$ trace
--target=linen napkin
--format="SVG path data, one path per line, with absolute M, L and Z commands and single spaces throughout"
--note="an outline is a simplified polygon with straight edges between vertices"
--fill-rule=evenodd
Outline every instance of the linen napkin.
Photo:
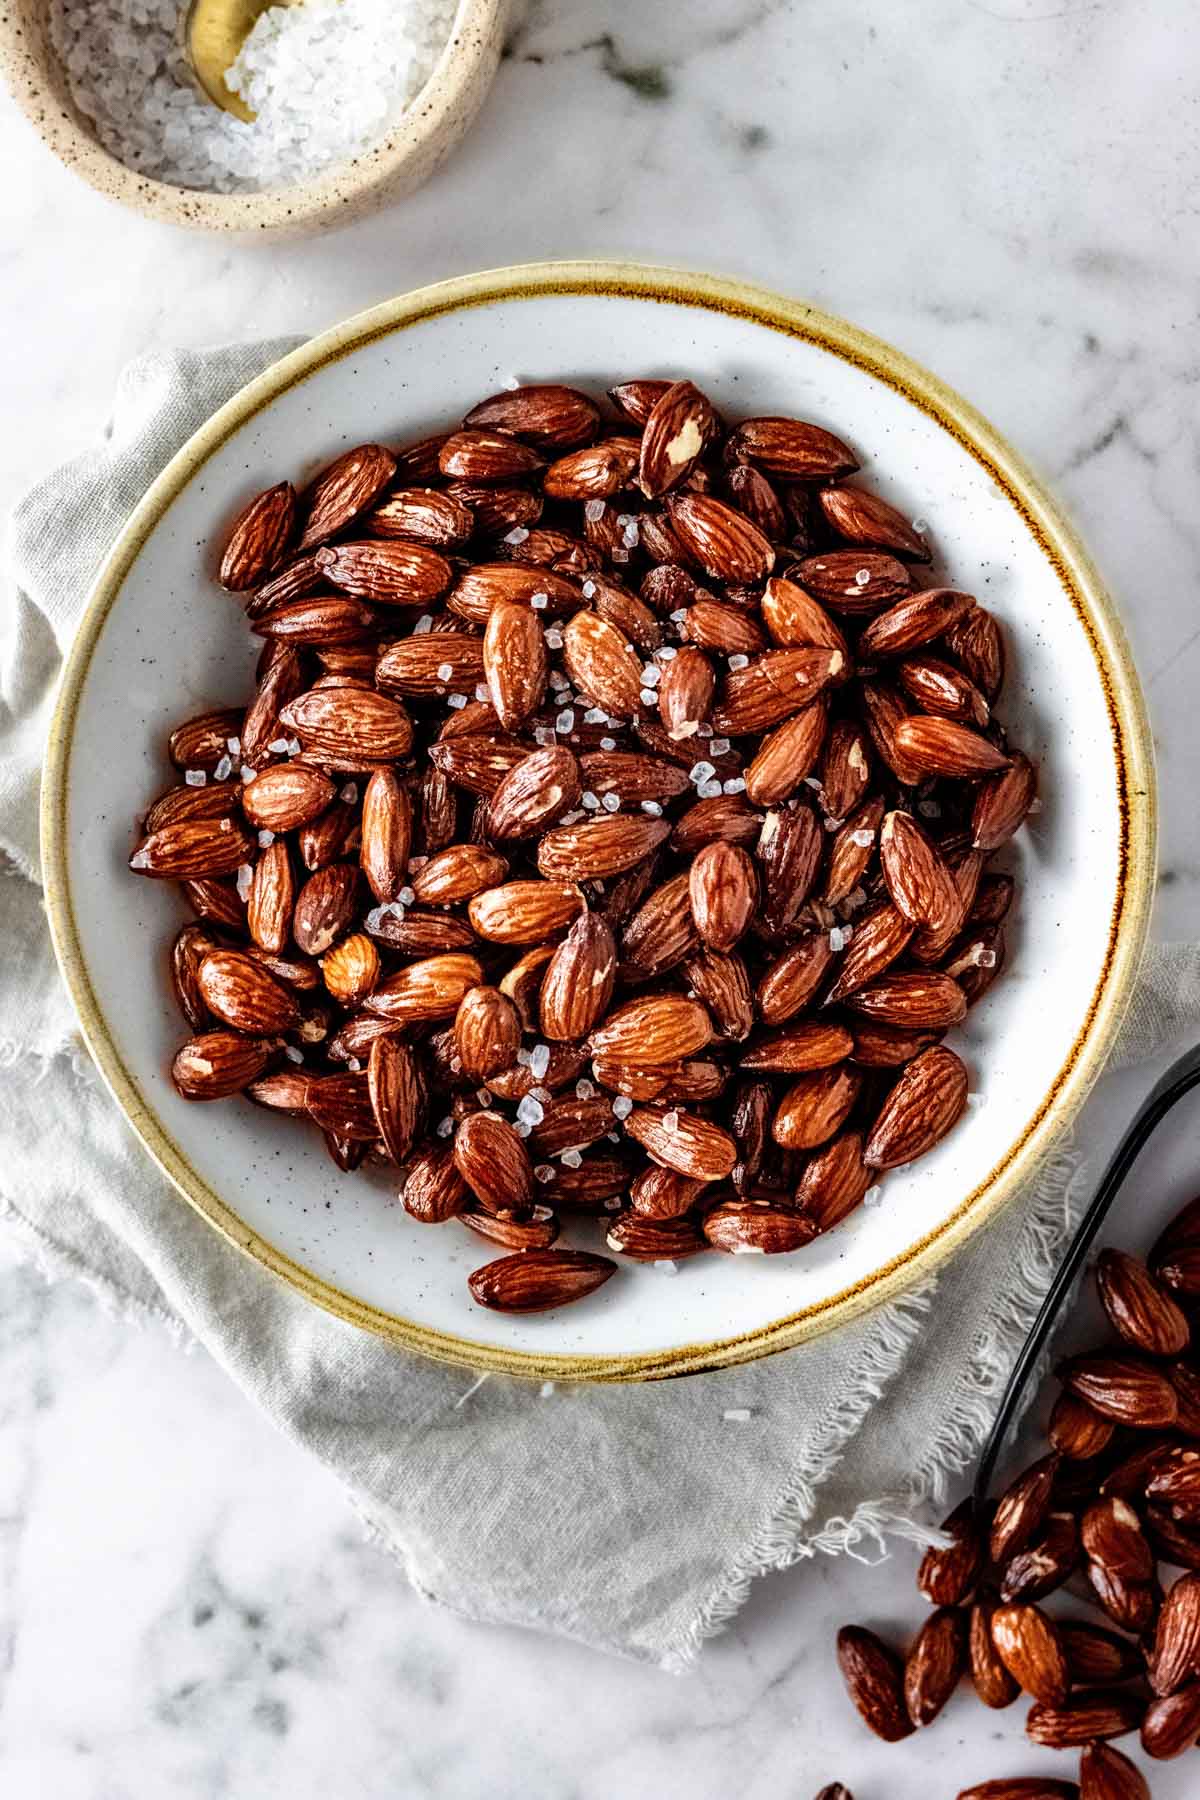
M 0 675 L 0 919 L 7 971 L 0 1006 L 0 1213 L 49 1273 L 79 1275 L 128 1317 L 159 1320 L 178 1336 L 199 1340 L 279 1427 L 337 1473 L 371 1533 L 402 1562 L 421 1594 L 471 1618 L 533 1626 L 648 1662 L 679 1667 L 739 1608 L 753 1577 L 818 1552 L 850 1551 L 890 1533 L 927 1535 L 926 1510 L 977 1447 L 1082 1197 L 1083 1173 L 1071 1150 L 1053 1157 L 1032 1188 L 937 1277 L 845 1330 L 762 1362 L 670 1383 L 552 1388 L 457 1370 L 404 1353 L 318 1310 L 225 1245 L 165 1181 L 127 1128 L 85 1055 L 50 951 L 40 899 L 36 809 L 39 767 L 56 678 L 96 568 L 144 488 L 201 421 L 292 344 L 290 340 L 144 357 L 123 374 L 105 441 L 43 480 L 17 508 L 11 527 Z M 1200 949 L 1152 952 L 1118 1056 L 1144 1057 L 1200 1017 Z M 936 1293 L 936 1331 L 925 1330 Z

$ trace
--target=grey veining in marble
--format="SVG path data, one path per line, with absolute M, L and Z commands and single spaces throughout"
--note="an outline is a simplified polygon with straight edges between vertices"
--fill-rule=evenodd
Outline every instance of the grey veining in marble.
M 460 270 L 553 255 L 627 255 L 729 271 L 806 296 L 897 342 L 968 394 L 1041 468 L 1068 501 L 1124 611 L 1152 704 L 1164 786 L 1160 936 L 1194 935 L 1200 915 L 1200 739 L 1194 717 L 1200 678 L 1199 26 L 1189 0 L 855 0 L 679 0 L 669 7 L 596 0 L 538 0 L 518 30 L 475 132 L 445 170 L 404 207 L 325 238 L 269 249 L 191 237 L 116 211 L 56 166 L 6 102 L 0 102 L 1 508 L 36 474 L 96 431 L 123 360 L 147 347 L 316 328 L 396 291 Z M 0 1265 L 0 1787 L 15 1800 L 344 1800 L 509 1800 L 805 1799 L 838 1777 L 862 1800 L 942 1800 L 966 1780 L 1056 1766 L 1021 1740 L 1019 1711 L 989 1716 L 961 1695 L 933 1730 L 893 1753 L 867 1739 L 850 1714 L 832 1670 L 831 1632 L 851 1616 L 900 1634 L 912 1619 L 912 1554 L 902 1546 L 886 1569 L 823 1562 L 766 1582 L 693 1676 L 676 1680 L 522 1634 L 471 1627 L 425 1608 L 362 1534 L 331 1478 L 273 1435 L 208 1360 L 108 1318 L 85 1291 L 46 1286 L 10 1257 Z M 1194 1191 L 1200 1110 L 1179 1122 L 1139 1190 L 1157 1208 Z M 1197 1792 L 1187 1758 L 1154 1773 L 1155 1800 Z M 1137 1071 L 1115 1085 L 1114 1122 L 1151 1078 Z

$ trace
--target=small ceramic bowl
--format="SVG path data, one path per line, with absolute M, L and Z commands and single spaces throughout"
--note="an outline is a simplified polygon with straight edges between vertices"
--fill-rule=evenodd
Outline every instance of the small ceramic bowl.
M 482 105 L 498 65 L 510 0 L 460 0 L 452 34 L 431 77 L 392 131 L 359 157 L 333 164 L 320 177 L 285 187 L 233 194 L 211 193 L 151 179 L 125 166 L 99 144 L 91 123 L 73 103 L 64 72 L 53 49 L 42 0 L 10 0 L 0 11 L 0 75 L 53 153 L 99 192 L 152 218 L 204 230 L 281 237 L 305 234 L 334 222 L 345 223 L 418 189 L 462 138 Z
M 338 1316 L 431 1355 L 540 1379 L 647 1378 L 728 1364 L 785 1347 L 854 1318 L 932 1270 L 1019 1192 L 1068 1124 L 1100 1068 L 1130 990 L 1149 914 L 1154 874 L 1154 794 L 1149 737 L 1139 689 L 1117 617 L 1069 524 L 1012 449 L 955 393 L 885 344 L 806 306 L 729 281 L 619 265 L 555 264 L 464 277 L 396 299 L 306 344 L 232 399 L 178 454 L 143 500 L 100 577 L 64 676 L 43 792 L 47 896 L 57 949 L 96 1062 L 153 1157 L 209 1222 L 262 1265 Z M 470 1302 L 465 1276 L 494 1253 L 456 1224 L 431 1229 L 405 1215 L 386 1167 L 339 1175 L 314 1131 L 246 1104 L 186 1105 L 166 1072 L 187 1031 L 168 993 L 167 948 L 188 915 L 174 886 L 135 879 L 126 868 L 140 814 L 171 779 L 163 746 L 174 723 L 250 692 L 256 649 L 241 612 L 214 584 L 204 555 L 252 493 L 288 475 L 300 487 L 331 456 L 364 440 L 403 443 L 443 428 L 508 379 L 573 381 L 598 394 L 624 378 L 688 373 L 728 419 L 763 412 L 799 415 L 836 430 L 861 452 L 868 484 L 928 526 L 938 557 L 928 579 L 973 589 L 1001 621 L 1010 657 L 1001 716 L 1041 768 L 1042 808 L 1005 852 L 1019 881 L 1005 970 L 951 1040 L 971 1069 L 974 1105 L 930 1156 L 886 1176 L 881 1197 L 800 1253 L 763 1259 L 708 1254 L 680 1264 L 674 1280 L 655 1267 L 629 1266 L 583 1303 L 524 1319 L 485 1312 Z M 598 1248 L 596 1224 L 585 1220 L 564 1241 Z

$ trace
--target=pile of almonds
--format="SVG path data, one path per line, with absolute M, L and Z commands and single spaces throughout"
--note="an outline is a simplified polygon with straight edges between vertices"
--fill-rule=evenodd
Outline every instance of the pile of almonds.
M 1038 1745 L 1082 1750 L 1079 1782 L 1034 1777 L 989 1781 L 962 1791 L 958 1800 L 1149 1800 L 1150 1790 L 1140 1771 L 1107 1741 L 1137 1730 L 1149 1758 L 1174 1759 L 1200 1741 L 1200 1374 L 1187 1307 L 1200 1295 L 1200 1198 L 1169 1224 L 1146 1263 L 1112 1247 L 1100 1253 L 1095 1272 L 1099 1296 L 1118 1343 L 1066 1360 L 1057 1372 L 1062 1385 L 1047 1424 L 1050 1452 L 1031 1464 L 985 1512 L 966 1501 L 944 1522 L 950 1546 L 926 1552 L 917 1585 L 934 1607 L 903 1661 L 871 1631 L 849 1625 L 838 1634 L 838 1659 L 850 1694 L 867 1725 L 892 1742 L 933 1721 L 967 1670 L 980 1700 L 991 1708 L 1006 1708 L 1024 1691 L 1034 1702 L 1025 1719 L 1026 1734 Z M 1107 1619 L 1053 1616 L 1038 1603 L 1069 1584 Z M 1164 1583 L 1158 1565 L 1184 1571 Z
M 417 1221 L 459 1221 L 507 1254 L 469 1277 L 476 1302 L 507 1311 L 534 1311 L 586 1295 L 615 1273 L 611 1257 L 555 1247 L 562 1213 L 604 1214 L 607 1246 L 621 1257 L 671 1267 L 694 1254 L 795 1252 L 846 1217 L 890 1170 L 928 1152 L 967 1105 L 968 1070 L 942 1040 L 1001 968 L 1012 878 L 986 868 L 1035 804 L 1036 773 L 992 716 L 1004 661 L 996 621 L 965 592 L 913 584 L 930 551 L 917 527 L 854 481 L 856 454 L 826 429 L 793 418 L 751 417 L 729 430 L 690 381 L 633 380 L 610 391 L 616 418 L 569 386 L 520 387 L 483 401 L 458 429 L 394 451 L 372 443 L 346 452 L 299 496 L 287 481 L 257 496 L 233 525 L 218 571 L 264 645 L 250 703 L 186 721 L 168 748 L 184 779 L 149 810 L 131 868 L 178 882 L 198 918 L 175 941 L 173 982 L 193 1035 L 172 1064 L 175 1087 L 193 1101 L 236 1095 L 316 1124 L 341 1169 L 381 1156 L 403 1171 L 402 1202 Z

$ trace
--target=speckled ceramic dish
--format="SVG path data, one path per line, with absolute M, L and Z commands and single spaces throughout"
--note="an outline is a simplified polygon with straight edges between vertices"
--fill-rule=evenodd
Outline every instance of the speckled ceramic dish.
M 299 235 L 335 223 L 345 223 L 417 189 L 461 139 L 482 105 L 498 64 L 511 0 L 460 0 L 453 32 L 431 78 L 391 132 L 360 157 L 333 164 L 322 176 L 289 187 L 219 195 L 150 179 L 121 164 L 98 143 L 91 122 L 74 105 L 61 67 L 50 42 L 44 0 L 6 0 L 0 7 L 0 75 L 41 136 L 62 162 L 107 197 L 167 223 L 214 231 L 252 234 L 257 238 Z
M 214 1227 L 272 1272 L 339 1316 L 434 1356 L 541 1378 L 649 1378 L 761 1356 L 849 1320 L 929 1272 L 1015 1195 L 1070 1121 L 1101 1065 L 1131 987 L 1151 905 L 1155 833 L 1150 741 L 1138 686 L 1115 612 L 1069 525 L 1015 454 L 955 393 L 887 346 L 801 304 L 713 278 L 613 265 L 563 264 L 495 271 L 405 295 L 318 338 L 249 385 L 181 451 L 143 500 L 98 582 L 63 681 L 44 792 L 45 859 L 54 939 L 95 1059 L 149 1152 Z M 800 1254 L 761 1261 L 708 1255 L 682 1265 L 676 1277 L 633 1265 L 582 1304 L 526 1319 L 483 1313 L 470 1303 L 464 1277 L 490 1253 L 464 1230 L 419 1226 L 400 1209 L 385 1171 L 339 1175 L 314 1133 L 245 1105 L 188 1106 L 173 1093 L 166 1067 L 184 1030 L 168 995 L 165 954 L 183 915 L 177 893 L 126 873 L 137 817 L 168 778 L 162 745 L 179 718 L 249 692 L 256 646 L 199 555 L 250 494 L 287 474 L 300 483 L 333 454 L 362 440 L 406 441 L 441 427 L 509 377 L 572 380 L 597 391 L 624 377 L 690 373 L 726 415 L 789 411 L 832 427 L 864 453 L 865 478 L 907 513 L 927 519 L 943 573 L 982 596 L 1004 624 L 1011 659 L 1003 711 L 1019 742 L 1042 762 L 1043 809 L 1011 848 L 1021 885 L 1005 974 L 952 1039 L 972 1067 L 976 1104 L 932 1156 L 888 1176 L 882 1200 Z

